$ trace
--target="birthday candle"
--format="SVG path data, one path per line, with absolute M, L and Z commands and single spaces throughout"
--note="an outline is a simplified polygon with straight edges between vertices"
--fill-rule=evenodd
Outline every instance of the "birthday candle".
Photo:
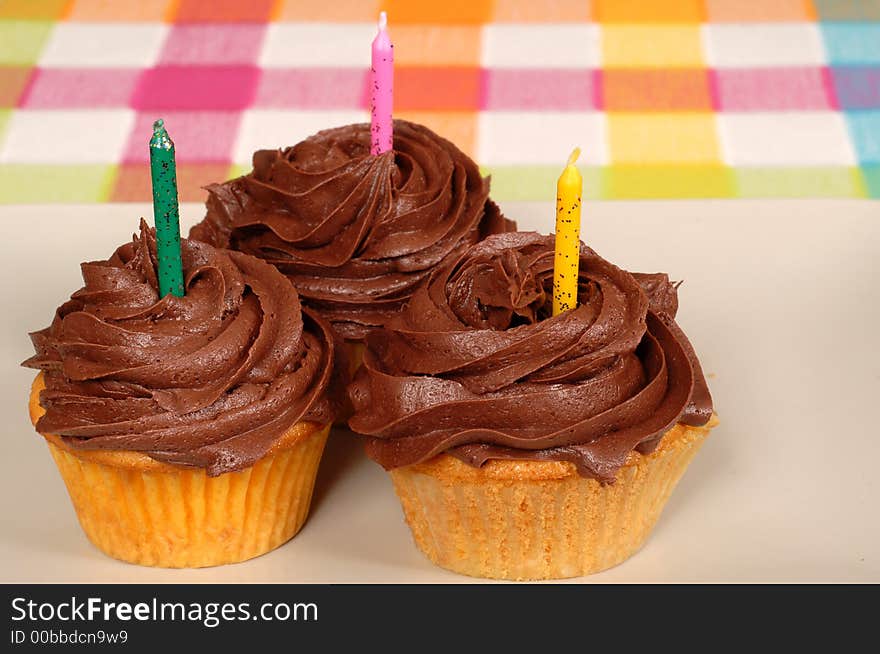
M 170 293 L 179 297 L 184 296 L 183 278 L 180 245 L 179 212 L 175 154 L 174 145 L 165 128 L 163 120 L 159 119 L 153 125 L 153 135 L 150 141 L 150 160 L 153 200 L 154 219 L 156 231 L 159 287 L 160 296 L 164 297 Z
M 580 221 L 582 186 L 582 177 L 575 165 L 581 149 L 575 148 L 569 158 L 566 166 L 558 180 L 557 187 L 555 250 L 553 288 L 553 316 L 577 306 L 580 242 Z
M 370 80 L 371 102 L 371 154 L 375 156 L 391 150 L 393 146 L 392 110 L 393 106 L 393 47 L 386 28 L 387 22 L 386 12 L 380 12 L 378 24 L 378 33 L 372 43 L 372 60 Z

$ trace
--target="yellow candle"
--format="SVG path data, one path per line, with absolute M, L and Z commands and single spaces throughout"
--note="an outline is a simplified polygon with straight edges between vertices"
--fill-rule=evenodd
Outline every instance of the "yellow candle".
M 582 177 L 575 164 L 580 153 L 580 148 L 575 148 L 569 158 L 566 166 L 558 180 L 557 187 L 557 198 L 554 272 L 553 295 L 553 316 L 557 315 L 569 309 L 575 308 L 577 304 L 578 271 L 579 265 L 581 200 L 583 182 Z

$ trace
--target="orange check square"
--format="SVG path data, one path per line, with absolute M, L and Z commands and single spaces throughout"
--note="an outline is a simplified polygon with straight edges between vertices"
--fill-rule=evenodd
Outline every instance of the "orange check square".
M 93 22 L 111 21 L 150 22 L 156 22 L 166 20 L 174 4 L 174 0 L 138 0 L 138 2 L 120 2 L 116 0 L 74 0 L 67 11 L 67 19 L 72 21 Z
M 712 101 L 708 74 L 705 69 L 607 69 L 602 74 L 602 89 L 603 105 L 606 111 L 708 111 L 712 109 Z
M 476 111 L 479 107 L 481 83 L 480 69 L 476 67 L 397 67 L 395 71 L 394 88 L 394 106 L 396 110 Z
M 481 54 L 481 28 L 475 25 L 404 25 L 390 27 L 390 33 L 394 43 L 395 65 L 412 65 L 479 66 Z
M 274 0 L 214 0 L 207 2 L 200 0 L 177 0 L 178 4 L 173 20 L 180 23 L 223 22 L 263 22 L 268 21 L 272 13 L 274 5 Z
M 7 107 L 15 107 L 30 79 L 33 68 L 26 66 L 0 66 L 0 108 Z
M 218 163 L 194 164 L 178 163 L 177 174 L 179 197 L 180 202 L 203 202 L 208 194 L 201 188 L 208 184 L 225 180 L 230 165 Z M 150 201 L 152 197 L 150 172 L 148 164 L 121 164 L 119 168 L 110 196 L 110 202 Z
M 447 0 L 435 1 L 397 0 L 382 0 L 381 8 L 387 12 L 390 26 L 407 23 L 416 24 L 480 24 L 490 22 L 492 18 L 493 8 L 493 0 Z
M 704 0 L 593 0 L 593 10 L 596 21 L 606 23 L 698 23 L 705 20 Z
M 42 20 L 53 20 L 63 16 L 69 0 L 0 0 L 0 18 Z
M 380 0 L 282 0 L 276 6 L 271 19 L 281 21 L 318 21 L 341 22 L 372 22 L 378 19 Z
M 795 22 L 815 19 L 815 11 L 810 0 L 783 0 L 761 1 L 737 0 L 707 0 L 707 19 L 712 22 L 781 22 L 790 21 Z
M 592 15 L 591 6 L 589 0 L 545 0 L 541 3 L 534 0 L 496 0 L 494 4 L 494 20 L 500 22 L 585 22 L 590 20 Z
M 418 111 L 402 111 L 397 113 L 397 117 L 424 125 L 455 145 L 466 154 L 473 158 L 476 150 L 477 112 L 440 112 Z

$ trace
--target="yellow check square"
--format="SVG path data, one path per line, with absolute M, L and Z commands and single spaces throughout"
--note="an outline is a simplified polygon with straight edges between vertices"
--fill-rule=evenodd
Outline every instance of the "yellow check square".
M 694 164 L 701 163 L 720 163 L 720 158 L 718 138 L 713 114 L 700 112 L 688 113 L 647 114 L 611 113 L 607 116 L 611 162 L 615 164 L 678 163 Z
M 601 34 L 603 65 L 607 68 L 620 67 L 705 67 L 699 25 L 614 25 L 602 25 Z

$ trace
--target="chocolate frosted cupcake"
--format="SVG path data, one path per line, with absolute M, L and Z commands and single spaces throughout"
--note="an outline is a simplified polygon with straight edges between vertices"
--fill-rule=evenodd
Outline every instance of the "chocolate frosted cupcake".
M 317 469 L 334 411 L 327 392 L 333 367 L 333 335 L 328 323 L 301 307 L 295 288 L 276 269 L 255 258 L 190 240 L 181 240 L 186 295 L 159 297 L 155 237 L 142 221 L 140 236 L 119 248 L 109 260 L 82 264 L 84 286 L 59 308 L 51 326 L 31 335 L 37 353 L 23 365 L 41 370 L 33 386 L 30 409 L 37 431 L 43 435 L 64 479 L 84 531 L 96 546 L 111 556 L 134 563 L 167 567 L 197 567 L 239 561 L 265 553 L 291 538 L 305 521 Z
M 294 146 L 281 150 L 265 150 L 254 153 L 252 173 L 229 182 L 208 186 L 207 218 L 193 229 L 190 237 L 251 254 L 275 265 L 293 280 L 305 303 L 323 314 L 347 341 L 361 341 L 370 329 L 384 324 L 401 309 L 416 287 L 435 267 L 458 257 L 466 248 L 487 235 L 514 229 L 489 198 L 489 180 L 482 177 L 476 164 L 451 143 L 422 126 L 399 120 L 394 122 L 394 150 L 378 156 L 370 155 L 370 124 L 357 124 L 322 131 Z
M 533 233 L 511 233 L 489 237 L 446 266 L 433 272 L 415 294 L 404 312 L 368 337 L 364 365 L 349 389 L 355 411 L 350 428 L 368 437 L 367 454 L 390 471 L 418 547 L 439 566 L 473 576 L 516 579 L 560 578 L 594 573 L 622 562 L 642 546 L 672 490 L 714 422 L 711 398 L 694 352 L 675 320 L 678 288 L 663 274 L 630 274 L 581 246 L 578 308 L 551 317 L 554 238 Z

